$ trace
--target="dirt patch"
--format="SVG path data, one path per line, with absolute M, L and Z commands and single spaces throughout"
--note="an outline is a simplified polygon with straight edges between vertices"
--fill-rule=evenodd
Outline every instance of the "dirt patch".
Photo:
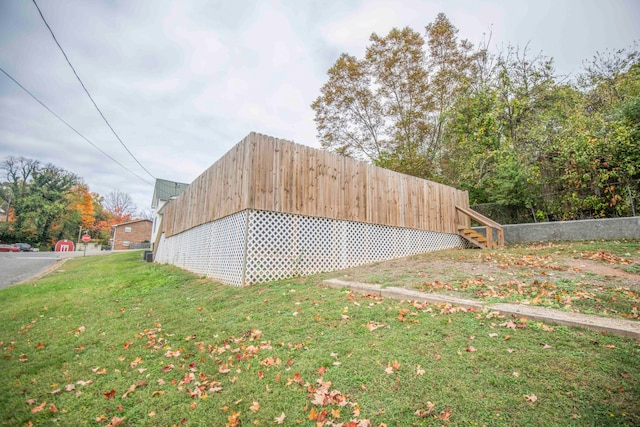
M 556 282 L 561 280 L 586 281 L 599 285 L 615 287 L 625 285 L 640 289 L 640 275 L 622 270 L 627 266 L 636 264 L 640 266 L 640 255 L 629 256 L 625 258 L 608 255 L 609 262 L 582 258 L 580 253 L 559 250 L 552 253 L 544 250 L 537 254 L 535 248 L 527 250 L 482 251 L 478 250 L 457 250 L 437 252 L 376 263 L 328 274 L 332 277 L 376 284 L 397 286 L 417 284 L 425 282 L 439 282 L 444 283 L 457 282 L 473 279 L 481 279 L 491 281 L 505 281 L 517 279 L 531 281 L 535 280 Z M 593 252 L 583 252 L 588 255 Z
M 581 259 L 573 259 L 567 261 L 567 264 L 577 271 L 582 271 L 594 274 L 602 277 L 606 280 L 615 280 L 619 279 L 629 286 L 640 290 L 640 275 L 632 273 L 594 261 Z
M 349 281 L 417 289 L 421 291 L 439 293 L 458 297 L 559 308 L 570 311 L 640 320 L 640 273 L 640 242 L 620 243 L 590 242 L 579 245 L 568 243 L 509 248 L 502 250 L 456 250 L 437 252 L 377 263 L 327 274 L 326 277 Z

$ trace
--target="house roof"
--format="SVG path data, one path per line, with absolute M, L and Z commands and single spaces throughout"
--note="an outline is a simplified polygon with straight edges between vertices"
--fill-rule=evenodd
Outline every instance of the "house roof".
M 151 207 L 155 209 L 158 205 L 161 200 L 166 201 L 181 194 L 190 184 L 185 183 L 181 183 L 162 179 L 156 179 L 155 184 Z
M 112 228 L 120 226 L 125 225 L 142 222 L 152 222 L 151 220 L 147 219 L 135 219 L 137 220 L 133 220 L 117 224 L 112 225 Z

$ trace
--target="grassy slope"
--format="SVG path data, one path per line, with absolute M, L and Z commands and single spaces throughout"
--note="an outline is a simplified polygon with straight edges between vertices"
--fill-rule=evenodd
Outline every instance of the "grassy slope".
M 516 319 L 494 317 L 489 313 L 469 313 L 445 307 L 413 305 L 407 302 L 368 298 L 320 286 L 315 278 L 238 289 L 204 280 L 172 267 L 143 263 L 138 252 L 70 260 L 61 271 L 38 281 L 0 291 L 0 425 L 188 425 L 192 426 L 271 425 L 284 414 L 284 425 L 313 425 L 324 416 L 338 425 L 351 420 L 370 420 L 373 426 L 452 425 L 640 425 L 640 345 L 632 340 Z M 320 405 L 330 399 L 343 405 Z

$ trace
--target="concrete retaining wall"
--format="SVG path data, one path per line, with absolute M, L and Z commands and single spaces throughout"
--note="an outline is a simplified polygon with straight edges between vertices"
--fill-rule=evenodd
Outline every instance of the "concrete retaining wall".
M 640 239 L 640 216 L 634 217 L 584 220 L 522 224 L 504 225 L 505 242 L 549 241 L 560 240 L 592 240 L 599 239 L 610 240 L 627 238 L 628 239 Z M 476 229 L 484 232 L 484 226 Z

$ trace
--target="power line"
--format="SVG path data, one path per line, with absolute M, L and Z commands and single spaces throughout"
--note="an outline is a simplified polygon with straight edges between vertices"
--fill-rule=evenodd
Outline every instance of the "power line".
M 104 115 L 94 100 L 82 81 L 79 76 L 56 37 L 43 15 L 35 0 L 32 0 L 42 19 L 67 62 L 80 84 L 98 112 L 117 139 L 129 154 L 146 173 L 154 179 L 156 179 L 137 159 L 118 135 Z
M 37 97 L 31 92 L 27 89 L 1 67 L 0 66 L 0 71 L 6 75 L 10 79 L 18 86 L 22 89 L 53 115 L 78 135 L 90 144 L 97 150 L 104 155 L 124 169 L 142 181 L 149 185 L 154 185 L 147 181 L 129 169 L 97 146 L 73 127 L 67 122 L 58 115 L 45 104 Z

